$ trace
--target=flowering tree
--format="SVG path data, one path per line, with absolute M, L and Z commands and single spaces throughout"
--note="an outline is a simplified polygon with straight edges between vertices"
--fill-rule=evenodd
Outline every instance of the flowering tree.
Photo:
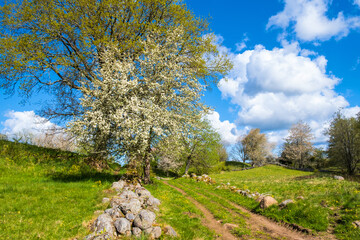
M 272 154 L 272 149 L 274 148 L 274 144 L 269 142 L 266 136 L 266 134 L 262 133 L 260 133 L 260 129 L 258 128 L 254 128 L 256 129 L 251 129 L 247 135 L 242 138 L 241 139 L 241 140 L 237 142 L 237 145 L 242 145 L 237 147 L 239 150 L 238 152 L 243 159 L 243 163 L 245 158 L 245 160 L 249 160 L 251 161 L 253 166 L 260 166 L 264 164 L 267 158 L 271 156 Z
M 125 154 L 130 159 L 141 159 L 144 169 L 144 180 L 146 184 L 150 181 L 150 161 L 153 156 L 152 149 L 160 139 L 175 132 L 183 131 L 182 126 L 191 125 L 201 111 L 206 111 L 206 107 L 199 101 L 204 87 L 198 77 L 207 76 L 206 72 L 224 72 L 227 61 L 213 56 L 209 61 L 204 61 L 204 53 L 211 53 L 211 48 L 206 51 L 199 49 L 205 46 L 200 44 L 197 49 L 192 45 L 188 45 L 183 37 L 185 30 L 181 27 L 173 27 L 166 33 L 154 30 L 146 39 L 138 40 L 143 52 L 135 56 L 130 52 L 122 51 L 115 46 L 109 45 L 102 55 L 102 66 L 98 75 L 101 77 L 93 81 L 91 85 L 84 83 L 82 89 L 84 96 L 80 101 L 85 112 L 69 124 L 73 133 L 85 144 L 93 143 L 93 153 L 104 156 L 108 154 L 117 155 Z M 204 41 L 208 43 L 212 41 L 210 34 Z
M 300 168 L 304 168 L 310 158 L 313 151 L 313 146 L 312 141 L 314 137 L 308 124 L 301 121 L 291 126 L 289 130 L 289 136 L 285 140 L 286 142 L 284 143 L 282 155 L 285 159 L 289 160 L 295 166 Z

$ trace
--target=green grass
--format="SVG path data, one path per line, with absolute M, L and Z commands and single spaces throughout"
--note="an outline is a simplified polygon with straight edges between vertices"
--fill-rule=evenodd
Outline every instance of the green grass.
M 99 204 L 106 194 L 103 190 L 109 188 L 111 183 L 120 177 L 111 170 L 99 172 L 87 166 L 83 157 L 77 154 L 50 149 L 40 148 L 34 146 L 4 141 L 0 141 L 0 239 L 66 239 L 78 236 L 83 237 L 89 232 L 85 224 L 93 218 L 95 210 L 104 209 L 104 205 Z
M 170 183 L 186 191 L 186 193 L 202 204 L 204 206 L 214 215 L 215 219 L 220 220 L 223 224 L 230 223 L 236 224 L 240 227 L 233 229 L 233 234 L 241 237 L 245 235 L 250 235 L 251 233 L 246 226 L 246 222 L 244 219 L 245 213 L 241 212 L 235 208 L 227 202 L 216 196 L 208 193 L 210 191 L 204 191 L 200 188 L 193 186 L 187 182 L 182 181 L 181 183 L 174 181 Z
M 312 173 L 286 169 L 278 166 L 269 165 L 264 167 L 238 172 L 229 172 L 211 175 L 211 177 L 219 183 L 226 183 L 244 190 L 248 189 L 252 192 L 266 193 L 273 196 L 280 202 L 287 199 L 294 199 L 296 202 L 283 209 L 276 206 L 271 207 L 265 210 L 261 209 L 251 201 L 245 201 L 240 203 L 248 208 L 278 221 L 297 224 L 303 227 L 318 231 L 325 231 L 329 228 L 334 227 L 337 237 L 341 239 L 360 239 L 360 231 L 354 228 L 351 223 L 356 220 L 360 220 L 360 188 L 359 183 L 354 182 L 334 180 L 330 175 L 316 173 Z M 303 196 L 305 200 L 295 200 L 299 196 Z M 239 198 L 246 198 L 241 196 Z
M 251 167 L 251 165 L 247 163 L 240 162 L 234 161 L 227 161 L 225 162 L 226 170 L 231 171 L 236 171 L 241 170 L 245 168 Z
M 176 190 L 158 181 L 151 185 L 147 185 L 146 188 L 157 198 L 161 201 L 160 210 L 160 214 L 158 215 L 157 222 L 161 224 L 168 224 L 172 226 L 179 235 L 179 239 L 215 239 L 215 233 L 202 225 L 201 220 L 203 216 L 202 212 L 195 207 L 189 200 Z

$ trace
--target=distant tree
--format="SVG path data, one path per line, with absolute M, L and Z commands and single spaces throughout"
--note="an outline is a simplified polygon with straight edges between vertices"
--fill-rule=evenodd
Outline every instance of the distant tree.
M 242 142 L 241 142 L 244 137 L 245 136 L 239 136 L 236 141 L 236 142 L 232 148 L 231 151 L 231 157 L 233 161 L 243 161 L 241 162 L 245 163 L 247 156 L 245 154 L 245 150 L 243 145 Z
M 326 166 L 327 166 L 328 162 L 328 158 L 327 153 L 323 148 L 314 148 L 313 154 L 312 155 L 309 160 L 309 165 L 314 168 L 316 169 L 320 169 Z
M 33 136 L 33 138 L 31 142 L 35 145 L 49 148 L 60 149 L 66 151 L 76 151 L 77 149 L 77 145 L 76 147 L 74 136 L 69 133 L 66 133 L 64 129 L 56 126 L 55 125 L 51 127 L 51 128 L 43 130 L 43 131 Z
M 8 140 L 8 139 L 7 135 L 3 134 L 0 134 L 0 140 Z
M 227 151 L 224 146 L 225 145 L 221 144 L 218 147 L 218 148 L 217 152 L 218 150 L 219 160 L 221 162 L 225 162 L 227 161 L 229 157 Z
M 259 166 L 263 165 L 266 161 L 266 158 L 273 153 L 271 153 L 274 146 L 273 144 L 269 143 L 265 134 L 261 134 L 259 128 L 255 128 L 257 129 L 251 129 L 249 133 L 245 136 L 242 138 L 241 143 L 243 151 L 244 159 L 251 161 L 253 166 Z
M 347 119 L 339 110 L 335 115 L 330 124 L 330 126 L 327 130 L 326 133 L 329 137 L 328 155 L 332 163 L 338 166 L 347 171 L 348 175 L 353 175 L 357 172 L 360 161 L 360 132 L 358 128 L 359 120 L 359 113 L 357 119 L 353 117 Z
M 183 160 L 185 163 L 185 170 L 184 174 L 188 174 L 189 169 L 192 167 L 199 173 L 208 171 L 212 167 L 225 158 L 222 148 L 221 139 L 219 134 L 213 129 L 208 121 L 204 120 L 200 120 L 194 127 L 188 128 L 181 133 L 180 137 L 183 148 Z
M 308 162 L 310 158 L 313 151 L 313 145 L 311 141 L 314 138 L 311 132 L 311 129 L 309 125 L 301 121 L 291 126 L 289 131 L 289 135 L 285 140 L 283 147 L 282 157 L 286 159 L 292 163 L 295 167 L 304 168 Z

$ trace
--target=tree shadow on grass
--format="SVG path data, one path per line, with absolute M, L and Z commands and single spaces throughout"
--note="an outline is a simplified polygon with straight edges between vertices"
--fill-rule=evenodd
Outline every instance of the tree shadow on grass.
M 69 174 L 59 173 L 51 174 L 47 174 L 47 176 L 51 178 L 51 180 L 59 182 L 67 182 L 65 183 L 74 182 L 81 182 L 92 181 L 97 182 L 95 181 L 108 182 L 114 182 L 119 180 L 123 174 L 122 172 L 118 173 L 118 172 L 113 173 L 103 172 L 85 172 L 87 173 L 75 174 Z

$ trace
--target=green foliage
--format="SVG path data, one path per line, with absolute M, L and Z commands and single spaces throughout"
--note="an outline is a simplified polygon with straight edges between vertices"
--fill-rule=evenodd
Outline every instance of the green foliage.
M 156 147 L 156 152 L 159 169 L 172 173 L 176 175 L 181 175 L 185 173 L 192 172 L 199 174 L 222 171 L 221 170 L 224 164 L 222 164 L 227 157 L 224 147 L 221 143 L 220 135 L 213 129 L 208 121 L 202 120 L 198 120 L 198 122 L 192 126 L 187 125 L 189 128 L 174 133 L 163 139 Z M 161 166 L 168 162 L 167 166 L 174 166 L 171 168 L 165 169 Z
M 102 198 L 107 195 L 102 191 L 109 188 L 112 182 L 118 180 L 119 176 L 113 170 L 124 171 L 112 164 L 112 169 L 97 171 L 84 162 L 84 157 L 70 152 L 66 152 L 6 141 L 0 141 L 0 210 L 1 214 L 0 221 L 0 239 L 64 239 L 77 237 L 83 238 L 89 232 L 85 223 L 92 219 L 94 211 L 104 209 L 105 205 L 99 205 Z
M 332 165 L 337 166 L 346 171 L 349 175 L 353 175 L 357 172 L 360 161 L 360 132 L 358 127 L 359 125 L 360 119 L 353 118 L 346 118 L 340 111 L 335 114 L 326 133 L 329 137 L 328 155 Z

